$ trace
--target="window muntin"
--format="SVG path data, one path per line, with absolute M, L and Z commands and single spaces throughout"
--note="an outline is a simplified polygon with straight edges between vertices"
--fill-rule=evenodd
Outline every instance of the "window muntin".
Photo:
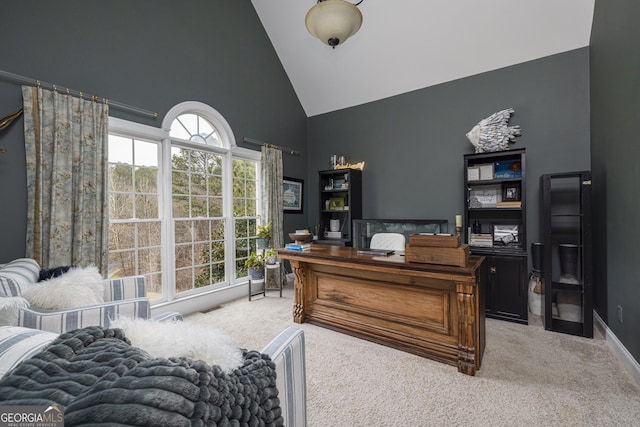
M 137 246 L 127 245 L 110 252 L 110 256 L 120 256 L 121 264 L 134 265 L 147 276 L 147 283 L 157 283 L 157 294 L 165 302 L 177 301 L 189 295 L 207 290 L 228 287 L 245 281 L 247 275 L 244 260 L 250 248 L 255 249 L 256 224 L 259 213 L 259 184 L 260 152 L 235 147 L 233 134 L 227 122 L 214 109 L 201 103 L 188 101 L 174 107 L 166 114 L 161 129 L 110 118 L 110 131 L 114 141 L 119 138 L 154 144 L 156 160 L 153 164 L 146 161 L 147 145 L 132 146 L 126 153 L 122 150 L 114 151 L 112 161 L 130 166 L 130 175 L 135 175 L 137 169 L 153 166 L 157 167 L 157 215 L 155 229 L 151 227 L 144 199 L 149 193 L 139 179 L 128 179 L 129 189 L 113 193 L 127 198 L 127 202 L 137 214 L 112 220 L 112 227 L 121 226 L 120 232 L 135 236 Z M 238 252 L 236 248 L 236 236 L 240 236 L 244 247 Z M 234 192 L 234 182 L 242 183 L 243 193 Z M 158 260 L 160 267 L 151 267 L 150 258 Z M 245 257 L 235 260 L 238 253 Z M 239 213 L 246 216 L 235 218 Z M 240 166 L 236 171 L 234 164 Z
M 224 156 L 216 153 L 173 145 L 171 149 L 172 181 L 172 215 L 174 220 L 176 281 L 175 286 L 176 292 L 184 292 L 210 285 L 224 285 L 226 280 L 226 267 L 223 173 L 224 167 Z
M 223 217 L 223 156 L 215 153 L 209 153 L 205 151 L 173 146 L 171 150 L 173 215 L 174 218 L 198 217 Z
M 159 213 L 159 199 L 158 160 L 159 144 L 128 137 L 109 135 L 108 175 L 109 181 L 109 255 L 108 277 L 122 277 L 134 275 L 145 275 L 148 295 L 152 299 L 160 298 L 162 294 L 162 256 L 161 221 Z
M 226 257 L 224 239 L 225 223 L 223 219 L 214 220 L 210 219 L 187 220 L 179 219 L 175 221 L 175 229 L 176 241 L 175 245 L 176 289 L 177 293 L 189 291 L 211 285 L 218 287 L 225 285 L 226 273 L 225 263 Z
M 200 143 L 212 146 L 222 147 L 223 145 L 218 132 L 213 124 L 198 114 L 187 113 L 179 116 L 172 122 L 170 133 L 171 137 L 196 143 Z
M 247 269 L 244 265 L 244 261 L 248 258 L 250 253 L 256 251 L 256 240 L 258 216 L 258 163 L 250 160 L 233 159 L 233 202 L 234 226 L 236 270 L 236 278 L 245 277 L 248 273 Z

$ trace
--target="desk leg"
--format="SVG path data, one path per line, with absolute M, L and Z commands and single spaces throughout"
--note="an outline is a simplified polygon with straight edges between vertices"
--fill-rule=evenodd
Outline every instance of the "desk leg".
M 293 319 L 294 323 L 304 323 L 305 317 L 305 309 L 304 305 L 305 301 L 304 296 L 304 287 L 306 274 L 305 272 L 304 263 L 292 260 L 290 263 L 295 276 L 294 285 L 294 296 Z
M 474 286 L 467 283 L 456 283 L 457 293 L 457 304 L 459 324 L 458 327 L 459 332 L 458 353 L 458 371 L 468 375 L 475 375 L 476 367 L 476 346 L 480 344 L 476 342 L 476 314 Z

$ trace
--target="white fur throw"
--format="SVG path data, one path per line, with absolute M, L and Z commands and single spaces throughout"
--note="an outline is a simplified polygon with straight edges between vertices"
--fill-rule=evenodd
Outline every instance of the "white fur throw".
M 72 268 L 67 272 L 58 277 L 40 282 L 31 286 L 23 293 L 23 297 L 28 300 L 31 305 L 38 308 L 48 310 L 57 310 L 69 308 L 80 307 L 96 304 L 104 303 L 104 286 L 103 279 L 99 272 L 98 268 L 94 266 Z
M 122 329 L 133 345 L 146 351 L 150 356 L 159 358 L 186 357 L 197 360 L 201 360 L 211 365 L 218 365 L 224 372 L 229 373 L 243 364 L 242 351 L 232 345 L 230 337 L 223 333 L 208 327 L 180 322 L 160 322 L 152 320 L 123 318 L 119 318 L 111 322 L 110 327 Z
M 0 326 L 16 326 L 18 322 L 19 311 L 21 308 L 28 307 L 29 305 L 28 301 L 21 297 L 4 297 L 0 296 Z

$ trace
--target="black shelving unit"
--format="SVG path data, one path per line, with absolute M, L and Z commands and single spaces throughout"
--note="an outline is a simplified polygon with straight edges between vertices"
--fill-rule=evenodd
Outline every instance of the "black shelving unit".
M 544 174 L 540 178 L 542 242 L 543 246 L 543 277 L 542 318 L 545 329 L 589 338 L 593 338 L 592 259 L 591 177 L 591 171 Z
M 528 324 L 527 279 L 526 196 L 526 153 L 525 148 L 486 153 L 468 154 L 464 156 L 464 170 L 465 206 L 463 230 L 464 239 L 469 245 L 471 254 L 485 256 L 487 264 L 486 313 L 487 317 Z
M 347 246 L 352 246 L 352 220 L 362 218 L 362 171 L 355 169 L 337 169 L 333 170 L 319 171 L 319 239 L 313 243 L 320 244 Z M 330 230 L 331 219 L 340 221 L 340 237 L 332 237 L 327 234 Z

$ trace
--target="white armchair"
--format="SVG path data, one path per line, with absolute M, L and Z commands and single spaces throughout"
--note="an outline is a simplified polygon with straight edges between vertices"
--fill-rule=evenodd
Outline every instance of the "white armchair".
M 18 308 L 17 319 L 14 325 L 28 328 L 48 331 L 60 334 L 76 329 L 88 326 L 101 326 L 108 327 L 111 321 L 119 316 L 146 319 L 150 318 L 150 302 L 146 295 L 145 278 L 141 276 L 133 276 L 124 278 L 104 280 L 104 302 L 97 304 L 58 310 L 45 310 L 29 306 Z M 0 298 L 18 297 L 38 280 L 40 268 L 36 261 L 28 258 L 22 258 L 0 266 Z M 182 316 L 178 313 L 162 314 L 162 321 L 168 317 L 177 320 L 182 320 Z

